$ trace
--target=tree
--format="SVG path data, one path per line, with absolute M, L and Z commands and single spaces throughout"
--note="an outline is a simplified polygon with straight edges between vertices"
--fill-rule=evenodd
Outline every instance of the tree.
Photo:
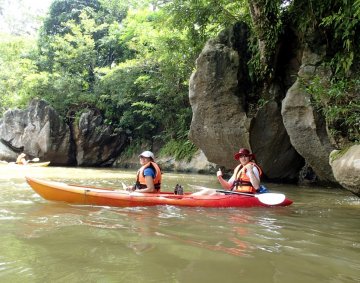
M 32 50 L 36 47 L 36 43 L 34 40 L 24 37 L 6 35 L 2 35 L 2 38 L 0 42 L 0 47 L 1 51 L 0 56 L 0 115 L 9 108 L 16 106 L 19 107 L 25 106 L 28 100 L 23 88 L 24 86 L 24 82 L 27 76 L 35 71 L 36 67 L 30 55 Z

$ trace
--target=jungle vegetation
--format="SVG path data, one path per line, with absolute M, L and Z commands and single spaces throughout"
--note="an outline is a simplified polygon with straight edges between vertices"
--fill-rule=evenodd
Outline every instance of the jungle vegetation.
M 315 78 L 309 89 L 315 108 L 325 116 L 334 135 L 340 135 L 349 142 L 359 142 L 360 130 L 360 76 L 359 72 L 360 22 L 360 0 L 172 0 L 54 0 L 36 38 L 22 35 L 1 35 L 0 44 L 0 115 L 8 109 L 26 107 L 31 99 L 40 98 L 47 101 L 68 121 L 75 119 L 86 109 L 96 109 L 103 115 L 105 122 L 128 134 L 132 143 L 130 147 L 145 142 L 163 144 L 163 149 L 180 158 L 190 157 L 197 148 L 187 138 L 192 114 L 188 99 L 188 85 L 190 76 L 195 67 L 195 61 L 207 40 L 239 21 L 247 23 L 251 30 L 252 57 L 248 64 L 254 81 L 272 77 L 272 59 L 276 52 L 276 45 L 286 26 L 291 26 L 305 43 L 307 35 L 313 30 L 321 30 L 328 40 L 328 58 L 326 63 L 334 71 L 327 81 Z M 261 47 L 257 44 L 259 40 L 267 43 Z

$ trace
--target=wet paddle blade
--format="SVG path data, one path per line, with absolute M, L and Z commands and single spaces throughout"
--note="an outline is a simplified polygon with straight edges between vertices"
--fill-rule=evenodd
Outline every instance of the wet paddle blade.
M 262 193 L 264 194 L 259 194 L 255 196 L 259 199 L 260 203 L 261 202 L 268 205 L 276 205 L 280 204 L 285 201 L 285 197 L 286 198 L 284 194 L 276 193 Z

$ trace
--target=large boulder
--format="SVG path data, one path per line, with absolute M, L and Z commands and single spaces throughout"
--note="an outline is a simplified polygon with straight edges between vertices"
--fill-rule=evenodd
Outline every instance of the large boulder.
M 175 160 L 175 158 L 170 156 L 168 157 L 161 157 L 156 160 L 159 165 L 160 165 L 161 169 L 165 171 L 186 172 L 213 174 L 215 175 L 217 168 L 216 164 L 209 162 L 204 154 L 201 150 L 198 150 L 191 160 L 192 161 L 182 160 Z
M 331 144 L 323 117 L 318 114 L 314 109 L 311 103 L 310 96 L 307 92 L 304 83 L 317 75 L 323 76 L 327 73 L 321 68 L 317 67 L 322 59 L 322 55 L 313 53 L 306 49 L 303 54 L 302 63 L 298 74 L 298 78 L 288 91 L 283 101 L 281 111 L 284 124 L 292 145 L 296 150 L 306 161 L 311 167 L 317 176 L 319 182 L 332 184 L 336 182 L 331 168 L 328 162 L 331 151 L 335 149 Z
M 110 166 L 123 148 L 127 139 L 125 133 L 120 133 L 115 129 L 109 125 L 105 124 L 101 115 L 95 111 L 91 110 L 87 110 L 79 117 L 78 123 L 72 122 L 70 128 L 53 108 L 48 105 L 45 101 L 39 100 L 33 100 L 27 109 L 23 110 L 9 110 L 4 114 L 4 118 L 0 122 L 0 160 L 14 161 L 19 153 L 23 151 L 28 154 L 28 158 L 38 157 L 42 160 L 50 161 L 54 165 L 106 166 Z
M 337 150 L 333 151 L 330 156 L 330 164 L 335 178 L 342 186 L 355 194 L 360 197 L 360 145 L 354 145 L 346 150 L 339 151 Z
M 247 53 L 243 29 L 234 27 L 228 31 L 221 33 L 217 39 L 209 40 L 196 61 L 196 70 L 190 78 L 189 98 L 193 113 L 189 138 L 202 150 L 209 161 L 229 169 L 234 168 L 238 162 L 233 157 L 234 153 L 238 151 L 241 146 L 251 149 L 256 155 L 259 163 L 263 168 L 265 175 L 271 179 L 283 179 L 292 180 L 297 179 L 297 174 L 304 162 L 302 157 L 295 151 L 291 144 L 282 121 L 280 107 L 277 102 L 271 101 L 257 111 L 252 117 L 248 116 L 250 91 L 246 59 Z M 281 89 L 274 86 L 272 91 L 278 92 L 269 94 L 272 98 L 280 95 Z
M 33 100 L 27 109 L 23 110 L 16 109 L 6 111 L 3 117 L 0 121 L 0 137 L 3 144 L 8 144 L 7 148 L 12 150 L 15 153 L 11 156 L 16 158 L 18 153 L 16 149 L 21 149 L 31 157 L 38 157 L 42 160 L 50 160 L 52 164 L 63 165 L 71 163 L 70 138 L 70 131 L 68 127 L 53 108 L 48 105 L 45 101 L 39 100 Z M 2 151 L 0 159 L 5 156 L 9 156 L 9 152 Z
M 209 161 L 230 168 L 234 167 L 236 162 L 232 157 L 234 153 L 241 147 L 250 147 L 249 142 L 249 131 L 250 121 L 247 117 L 242 103 L 237 95 L 238 85 L 239 55 L 235 49 L 220 40 L 209 40 L 196 61 L 196 71 L 191 75 L 190 82 L 189 96 L 193 114 L 189 136 L 192 142 L 200 148 L 204 153 Z
M 274 180 L 280 180 L 297 181 L 299 170 L 303 167 L 304 163 L 303 159 L 295 150 L 291 144 L 290 140 L 282 121 L 281 112 L 281 107 L 274 101 L 270 101 L 260 108 L 251 124 L 250 139 L 251 146 L 253 151 L 256 155 L 256 160 L 261 166 L 267 178 Z
M 0 160 L 3 161 L 11 162 L 15 161 L 20 152 L 24 151 L 23 150 L 23 148 L 19 148 L 22 150 L 19 150 L 13 151 L 13 149 L 12 145 L 7 142 L 5 141 L 7 140 L 0 139 Z
M 74 137 L 76 148 L 76 155 L 77 165 L 82 166 L 110 166 L 114 161 L 126 144 L 127 136 L 123 133 L 119 132 L 111 126 L 105 124 L 101 115 L 93 110 L 88 110 L 80 116 L 78 123 L 74 124 Z

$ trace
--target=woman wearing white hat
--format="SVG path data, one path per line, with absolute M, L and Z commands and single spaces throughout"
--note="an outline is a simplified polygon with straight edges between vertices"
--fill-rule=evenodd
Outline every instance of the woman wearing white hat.
M 15 163 L 20 165 L 24 165 L 28 164 L 28 161 L 26 159 L 26 155 L 25 153 L 21 153 L 17 158 L 16 162 Z
M 160 168 L 154 160 L 155 159 L 154 154 L 150 151 L 144 151 L 139 155 L 141 167 L 138 171 L 135 185 L 127 188 L 130 191 L 135 191 L 145 193 L 156 193 L 160 191 L 161 181 L 162 177 L 162 173 Z

